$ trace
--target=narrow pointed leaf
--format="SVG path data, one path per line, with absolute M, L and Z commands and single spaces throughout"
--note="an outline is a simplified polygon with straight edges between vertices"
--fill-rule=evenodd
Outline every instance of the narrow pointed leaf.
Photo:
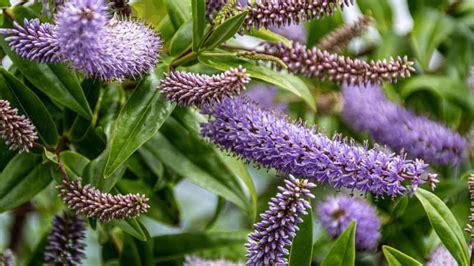
M 422 264 L 411 257 L 403 253 L 398 250 L 388 246 L 383 246 L 383 253 L 388 263 L 388 266 L 422 266 Z
M 313 217 L 312 208 L 307 209 L 308 214 L 303 216 L 303 223 L 297 225 L 300 229 L 296 234 L 291 247 L 289 258 L 289 266 L 307 266 L 311 265 L 313 249 Z
M 329 253 L 323 261 L 321 265 L 324 266 L 346 266 L 355 265 L 355 239 L 356 223 L 354 220 L 344 231 L 338 238 L 331 249 Z

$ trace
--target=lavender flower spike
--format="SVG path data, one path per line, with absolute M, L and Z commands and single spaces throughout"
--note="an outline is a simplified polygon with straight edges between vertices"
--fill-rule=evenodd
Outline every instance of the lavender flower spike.
M 440 245 L 431 253 L 430 260 L 427 262 L 426 266 L 457 266 L 458 264 L 454 258 L 446 248 L 445 246 L 441 245 Z
M 122 21 L 115 18 L 109 18 L 106 3 L 102 0 L 72 0 L 63 4 L 56 17 L 56 33 L 61 51 L 71 62 L 74 68 L 84 71 L 87 75 L 97 77 L 103 80 L 122 80 L 128 77 L 135 77 L 144 74 L 152 69 L 158 61 L 158 52 L 162 44 L 160 38 L 150 29 L 141 23 L 126 20 Z
M 338 7 L 341 9 L 352 4 L 352 0 L 281 0 L 277 1 L 273 0 L 261 0 L 254 4 L 249 3 L 245 6 L 238 5 L 238 9 L 242 11 L 246 8 L 248 12 L 243 25 L 246 30 L 250 30 L 253 27 L 257 29 L 262 28 L 267 28 L 271 26 L 275 26 L 280 27 L 285 25 L 298 24 L 303 21 L 308 21 L 314 19 L 318 19 L 326 15 L 332 15 Z
M 75 265 L 80 264 L 82 260 L 86 257 L 84 250 L 86 246 L 84 242 L 85 236 L 85 227 L 81 218 L 74 214 L 68 214 L 65 211 L 63 217 L 56 215 L 53 221 L 52 230 L 48 238 L 48 243 L 45 248 L 44 261 L 44 265 Z
M 295 237 L 296 233 L 299 229 L 296 224 L 303 222 L 299 215 L 308 215 L 306 210 L 312 206 L 305 198 L 314 198 L 314 195 L 309 191 L 317 185 L 302 179 L 297 179 L 291 175 L 285 181 L 285 187 L 278 187 L 279 193 L 269 201 L 269 208 L 265 213 L 261 214 L 262 221 L 255 225 L 255 231 L 249 235 L 249 241 L 246 245 L 248 251 L 247 254 L 248 260 L 246 265 L 278 265 L 287 264 L 287 260 L 284 256 L 288 255 L 288 251 L 285 247 L 291 244 L 291 239 Z
M 17 150 L 21 153 L 24 152 L 28 152 L 38 138 L 35 126 L 23 115 L 18 115 L 18 110 L 11 107 L 9 102 L 5 100 L 0 100 L 0 137 L 4 139 L 7 146 L 9 146 L 10 150 Z
M 48 23 L 42 23 L 37 19 L 28 20 L 25 18 L 23 27 L 14 20 L 14 29 L 0 29 L 0 34 L 9 35 L 5 39 L 14 52 L 23 57 L 29 60 L 36 61 L 49 64 L 60 63 L 64 61 L 65 57 L 61 54 L 60 49 L 54 30 L 54 26 Z
M 264 47 L 265 53 L 280 58 L 288 67 L 288 71 L 295 74 L 301 74 L 310 78 L 315 77 L 324 80 L 330 80 L 340 84 L 344 83 L 355 84 L 368 84 L 366 83 L 378 84 L 384 81 L 391 82 L 396 82 L 398 77 L 404 78 L 410 76 L 415 70 L 413 67 L 413 62 L 408 61 L 407 57 L 394 59 L 379 61 L 372 61 L 369 63 L 359 59 L 353 59 L 336 54 L 332 54 L 326 51 L 323 51 L 315 47 L 308 49 L 304 45 L 294 42 L 291 48 L 282 43 L 267 43 Z M 281 69 L 281 66 L 275 64 L 276 69 Z
M 143 195 L 136 194 L 114 195 L 107 193 L 103 193 L 89 185 L 83 187 L 80 180 L 64 180 L 62 185 L 57 186 L 60 196 L 67 205 L 78 213 L 84 213 L 88 218 L 95 217 L 102 222 L 108 222 L 114 219 L 120 220 L 125 219 L 132 219 L 137 217 L 141 214 L 146 212 L 150 206 L 148 204 L 149 199 Z
M 219 102 L 224 98 L 239 94 L 241 91 L 245 89 L 245 85 L 251 80 L 245 69 L 240 66 L 238 68 L 234 68 L 220 74 L 211 76 L 184 72 L 171 72 L 169 75 L 165 74 L 165 78 L 161 83 L 160 88 L 161 92 L 165 94 L 168 100 L 177 102 L 180 106 L 189 106 L 194 105 L 201 106 L 204 104 L 211 104 Z
M 403 156 L 390 155 L 378 150 L 355 145 L 352 141 L 348 142 L 339 138 L 329 139 L 324 135 L 297 123 L 290 123 L 284 116 L 261 109 L 254 103 L 243 97 L 225 99 L 208 112 L 216 118 L 201 125 L 201 133 L 224 150 L 231 151 L 239 157 L 268 168 L 275 168 L 278 172 L 311 179 L 317 182 L 326 182 L 338 190 L 343 187 L 353 190 L 359 190 L 365 193 L 371 192 L 378 196 L 388 195 L 393 197 L 406 193 L 410 193 L 416 190 L 418 186 L 427 182 L 433 187 L 437 177 L 425 173 L 426 164 L 419 160 L 408 160 Z
M 376 214 L 375 208 L 364 201 L 356 198 L 345 196 L 331 197 L 320 205 L 319 212 L 322 225 L 325 227 L 331 237 L 336 238 L 342 233 L 351 222 L 355 220 L 357 222 L 355 240 L 357 250 L 375 249 L 381 236 L 380 231 L 380 220 Z
M 460 163 L 467 150 L 467 143 L 459 134 L 438 123 L 432 121 L 425 117 L 417 116 L 398 105 L 389 101 L 385 96 L 383 90 L 377 86 L 351 86 L 343 85 L 343 92 L 344 104 L 343 115 L 344 119 L 356 129 L 362 131 L 366 131 L 378 142 L 398 151 L 404 150 L 410 155 L 416 158 L 421 158 L 428 162 L 443 165 L 454 165 Z
M 372 17 L 362 16 L 352 25 L 345 25 L 338 28 L 324 36 L 317 45 L 319 49 L 328 51 L 338 53 L 344 50 L 352 39 L 359 36 L 363 32 L 372 24 L 373 20 Z

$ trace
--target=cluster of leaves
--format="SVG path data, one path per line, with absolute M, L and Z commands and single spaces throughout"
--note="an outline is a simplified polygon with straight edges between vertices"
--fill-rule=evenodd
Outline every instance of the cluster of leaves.
M 1 36 L 0 43 L 3 53 L 13 62 L 8 70 L 0 67 L 0 99 L 6 99 L 36 126 L 40 140 L 46 149 L 34 148 L 30 153 L 16 154 L 0 141 L 0 213 L 8 213 L 15 222 L 17 209 L 31 201 L 42 225 L 63 208 L 53 187 L 63 179 L 57 162 L 63 163 L 70 177 L 78 177 L 104 192 L 145 194 L 150 200 L 146 217 L 103 224 L 89 218 L 88 223 L 98 237 L 103 264 L 152 265 L 159 263 L 180 264 L 185 255 L 198 253 L 205 257 L 226 257 L 244 261 L 242 247 L 258 214 L 267 208 L 266 200 L 274 195 L 276 184 L 282 180 L 273 179 L 261 195 L 257 195 L 253 177 L 261 177 L 262 173 L 249 175 L 248 166 L 220 151 L 199 136 L 199 123 L 207 119 L 194 109 L 177 107 L 156 90 L 164 73 L 173 68 L 203 73 L 214 73 L 242 65 L 253 79 L 280 87 L 279 96 L 289 102 L 289 114 L 325 129 L 328 134 L 339 132 L 359 140 L 367 139 L 367 135 L 352 131 L 340 118 L 334 107 L 317 109 L 316 103 L 339 90 L 334 84 L 301 78 L 283 71 L 279 72 L 221 47 L 225 43 L 231 43 L 240 31 L 246 15 L 246 10 L 211 26 L 205 15 L 206 0 L 173 1 L 143 0 L 132 4 L 133 13 L 155 27 L 165 41 L 165 51 L 155 71 L 139 80 L 105 83 L 80 76 L 65 65 L 47 65 L 28 61 L 16 55 Z M 363 13 L 374 17 L 380 37 L 364 39 L 365 47 L 360 51 L 346 51 L 350 55 L 376 59 L 405 54 L 416 60 L 417 75 L 395 85 L 386 85 L 385 89 L 392 100 L 403 102 L 410 108 L 440 121 L 466 135 L 474 119 L 474 100 L 467 84 L 470 66 L 474 65 L 474 5 L 468 1 L 408 1 L 409 10 L 414 20 L 411 32 L 398 33 L 394 29 L 396 15 L 388 0 L 358 0 L 358 5 Z M 385 258 L 389 265 L 419 265 L 426 260 L 434 247 L 442 242 L 461 266 L 470 264 L 466 238 L 460 226 L 467 223 L 469 212 L 467 177 L 471 171 L 469 161 L 458 167 L 432 167 L 442 177 L 435 194 L 421 189 L 412 197 L 374 200 L 383 223 L 381 252 L 371 251 L 355 257 L 355 223 L 348 227 L 337 240 L 332 240 L 318 227 L 313 215 L 306 215 L 291 248 L 289 259 L 290 265 L 309 265 L 312 261 L 326 265 L 376 264 Z M 177 228 L 182 222 L 182 211 L 175 194 L 176 186 L 186 180 L 217 195 L 218 201 L 215 211 L 199 230 L 174 234 L 149 234 L 158 223 Z M 30 242 L 27 237 L 12 231 L 10 242 L 18 242 L 22 262 L 33 265 L 40 264 L 49 229 L 44 225 Z M 308 23 L 308 46 L 313 46 L 327 33 L 343 22 L 341 13 Z M 42 17 L 40 4 L 12 7 L 0 0 L 0 7 L 9 9 L 7 15 L 19 20 L 36 17 L 46 21 L 48 17 Z M 245 226 L 212 229 L 223 212 L 239 214 Z M 245 33 L 263 40 L 289 42 L 286 38 L 267 30 L 260 29 Z M 333 190 L 318 188 L 315 192 L 319 201 Z M 3 27 L 13 26 L 3 12 Z M 434 54 L 441 55 L 442 60 L 432 60 Z

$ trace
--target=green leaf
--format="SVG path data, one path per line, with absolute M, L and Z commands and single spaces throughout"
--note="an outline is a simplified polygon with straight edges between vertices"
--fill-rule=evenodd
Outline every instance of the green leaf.
M 421 266 L 423 265 L 411 257 L 391 247 L 384 245 L 383 248 L 383 253 L 388 263 L 388 266 Z
M 469 265 L 469 260 L 468 247 L 461 228 L 456 219 L 444 202 L 434 194 L 426 190 L 419 188 L 415 194 L 417 198 L 421 203 L 427 215 L 431 225 L 436 233 L 439 237 L 444 245 L 448 249 L 459 265 Z
M 455 23 L 448 17 L 438 11 L 426 8 L 422 11 L 420 11 L 414 19 L 414 27 L 410 37 L 413 48 L 421 66 L 425 72 L 428 71 L 429 62 L 434 51 L 441 43 L 447 39 L 455 27 Z
M 201 55 L 199 58 L 200 62 L 220 70 L 225 71 L 231 68 L 235 68 L 241 65 L 246 69 L 248 74 L 252 77 L 275 85 L 283 89 L 291 92 L 302 99 L 314 110 L 316 110 L 316 106 L 315 101 L 308 88 L 304 82 L 296 76 L 284 71 L 276 71 L 264 66 L 258 66 L 245 60 L 241 60 L 234 57 L 223 56 L 221 57 L 213 57 Z
M 247 202 L 246 197 L 238 183 L 236 185 L 236 178 L 224 171 L 226 170 L 216 158 L 216 154 L 206 148 L 203 151 L 201 146 L 197 149 L 202 151 L 200 157 L 196 157 L 195 153 L 183 153 L 175 147 L 173 145 L 168 138 L 161 133 L 159 133 L 144 146 L 166 165 L 166 166 L 182 176 L 186 177 L 190 181 L 212 192 L 225 198 L 245 210 L 249 207 Z M 199 162 L 209 165 L 208 163 L 215 163 L 221 167 L 221 173 L 216 175 L 212 174 L 211 170 L 204 165 L 199 164 Z M 182 138 L 176 138 L 175 141 L 182 141 Z M 190 158 L 187 156 L 193 156 Z
M 170 43 L 170 55 L 174 57 L 179 55 L 191 47 L 192 43 L 193 33 L 193 21 L 189 20 L 180 27 L 174 35 Z
M 0 0 L 0 8 L 5 8 L 10 7 L 10 1 L 8 0 Z
M 293 240 L 290 252 L 289 259 L 289 266 L 307 266 L 311 265 L 313 249 L 313 217 L 312 208 L 307 209 L 308 214 L 303 216 L 303 223 L 297 224 L 300 229 Z
M 51 182 L 52 178 L 49 172 L 49 168 L 47 164 L 40 164 L 41 156 L 28 153 L 16 155 L 6 167 L 0 176 L 0 203 L 0 213 L 19 206 L 29 200 L 46 187 Z
M 249 214 L 253 221 L 255 220 L 257 205 L 257 195 L 253 180 L 250 176 L 244 164 L 239 160 L 233 157 L 224 154 L 218 150 L 210 146 L 207 142 L 203 141 L 200 135 L 200 124 L 207 121 L 205 117 L 193 109 L 176 108 L 172 116 L 179 124 L 175 123 L 171 120 L 163 126 L 162 131 L 168 138 L 172 144 L 197 165 L 212 175 L 221 182 L 232 190 L 243 199 L 246 199 L 238 177 L 245 185 L 250 195 L 251 201 L 250 203 L 246 200 L 248 207 L 244 208 Z M 190 141 L 176 141 L 180 139 L 188 139 Z
M 0 78 L 0 93 L 2 97 L 8 99 L 13 106 L 19 109 L 20 113 L 28 115 L 27 116 L 35 126 L 39 137 L 48 146 L 55 147 L 58 142 L 58 133 L 54 122 L 49 112 L 39 98 L 33 92 L 14 76 L 4 69 L 0 68 L 1 77 Z
M 193 52 L 197 52 L 201 44 L 206 24 L 206 0 L 192 0 L 193 28 Z
M 184 256 L 182 255 L 191 254 L 200 251 L 224 247 L 225 246 L 240 244 L 244 244 L 247 240 L 247 232 L 238 231 L 240 232 L 192 232 L 177 234 L 158 236 L 153 238 L 154 244 L 154 254 L 156 262 L 165 261 Z
M 180 216 L 179 209 L 172 203 L 166 202 L 160 197 L 152 191 L 153 190 L 140 180 L 136 180 L 120 179 L 116 186 L 119 191 L 123 194 L 129 194 L 127 193 L 138 194 L 136 193 L 144 194 L 150 199 L 149 204 L 152 207 L 144 214 L 156 220 L 170 225 L 178 225 Z
M 135 219 L 129 220 L 131 219 L 126 219 L 128 220 L 123 220 L 119 221 L 115 220 L 111 221 L 110 224 L 116 226 L 121 229 L 125 232 L 136 238 L 141 241 L 147 241 L 150 237 L 149 233 L 143 224 L 139 221 Z
M 168 14 L 171 21 L 175 28 L 176 29 L 177 29 L 192 16 L 192 10 L 190 1 L 166 1 L 167 6 L 168 10 Z
M 245 11 L 241 13 L 230 18 L 218 26 L 216 28 L 209 37 L 204 43 L 202 47 L 203 50 L 207 50 L 212 49 L 216 47 L 227 40 L 235 35 L 240 29 L 244 21 L 248 11 Z
M 292 42 L 288 39 L 283 36 L 266 29 L 257 29 L 259 30 L 252 29 L 252 32 L 251 30 L 250 35 L 270 42 L 281 42 L 290 47 L 292 46 Z
M 76 75 L 68 66 L 61 64 L 54 65 L 40 64 L 34 61 L 27 60 L 19 56 L 11 50 L 9 46 L 5 41 L 3 36 L 0 36 L 0 43 L 4 51 L 10 58 L 14 64 L 32 84 L 58 104 L 60 104 L 76 112 L 86 119 L 91 120 L 92 116 L 92 112 L 88 104 Z M 18 21 L 23 21 L 24 18 L 31 18 L 31 11 L 23 7 L 16 7 L 13 12 Z M 12 27 L 10 22 L 5 21 L 4 27 Z
M 368 15 L 373 17 L 377 21 L 373 24 L 383 33 L 389 32 L 392 28 L 393 23 L 392 8 L 388 0 L 361 0 L 356 2 L 357 4 L 364 15 Z
M 355 239 L 356 223 L 354 220 L 344 231 L 338 238 L 332 247 L 329 253 L 320 265 L 324 266 L 337 266 L 339 265 L 344 266 L 355 265 Z
M 110 141 L 106 164 L 104 172 L 106 178 L 115 172 L 136 150 L 154 136 L 164 122 L 173 110 L 175 105 L 167 101 L 163 95 L 157 89 L 163 72 L 164 66 L 158 67 L 155 73 L 149 75 L 134 92 L 118 116 L 115 125 Z
M 129 235 L 125 235 L 123 241 L 123 245 L 119 260 L 120 265 L 133 265 L 140 266 L 142 265 L 140 255 L 137 247 L 135 243 L 133 238 L 128 236 Z

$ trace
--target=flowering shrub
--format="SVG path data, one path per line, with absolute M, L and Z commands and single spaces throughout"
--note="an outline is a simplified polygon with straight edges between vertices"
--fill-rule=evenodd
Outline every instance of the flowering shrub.
M 474 234 L 474 172 L 471 168 L 474 152 L 474 56 L 474 6 L 468 1 L 272 0 L 70 0 L 62 1 L 24 1 L 15 5 L 2 2 L 0 89 L 0 265 L 397 265 L 471 265 L 470 241 Z

